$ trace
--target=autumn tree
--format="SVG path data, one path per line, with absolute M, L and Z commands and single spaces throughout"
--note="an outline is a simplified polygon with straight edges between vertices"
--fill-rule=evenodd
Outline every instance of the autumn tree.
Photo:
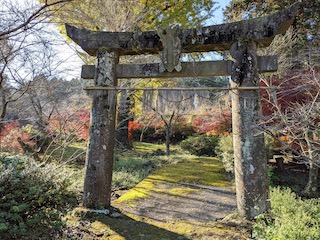
M 50 14 L 56 9 L 60 7 L 70 0 L 64 0 L 46 1 L 42 4 L 32 1 L 24 1 L 23 3 L 12 0 L 3 0 L 2 5 L 0 19 L 1 23 L 0 30 L 0 95 L 1 99 L 0 106 L 0 123 L 5 119 L 9 106 L 23 96 L 28 89 L 30 81 L 37 75 L 46 74 L 50 74 L 52 70 L 55 66 L 51 65 L 53 62 L 53 54 L 51 46 L 51 41 L 44 23 Z
M 320 154 L 319 133 L 319 122 L 320 116 L 319 107 L 320 102 L 319 69 L 310 66 L 303 71 L 297 70 L 285 74 L 280 79 L 273 78 L 273 84 L 278 83 L 282 88 L 276 92 L 266 91 L 264 95 L 265 115 L 266 121 L 264 125 L 263 130 L 274 138 L 277 143 L 281 146 L 282 153 L 287 155 L 291 158 L 296 159 L 298 162 L 307 164 L 309 169 L 309 175 L 308 182 L 304 191 L 305 195 L 312 196 L 317 195 L 319 187 L 318 184 L 318 169 L 320 165 L 319 158 Z M 284 140 L 281 136 L 285 136 Z

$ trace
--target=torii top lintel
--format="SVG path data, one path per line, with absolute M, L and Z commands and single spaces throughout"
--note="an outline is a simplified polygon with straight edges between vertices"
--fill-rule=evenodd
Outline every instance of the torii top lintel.
M 263 17 L 240 21 L 238 22 L 215 25 L 204 27 L 197 29 L 187 29 L 181 30 L 179 36 L 181 43 L 181 52 L 187 53 L 192 52 L 225 51 L 230 49 L 231 44 L 240 39 L 251 39 L 257 42 L 258 46 L 263 47 L 269 46 L 274 37 L 278 34 L 284 33 L 293 22 L 299 8 L 299 4 L 297 3 L 279 12 Z M 160 52 L 163 48 L 160 38 L 156 31 L 136 32 L 116 32 L 94 31 L 84 29 L 80 29 L 70 25 L 66 24 L 67 35 L 81 47 L 85 51 L 91 56 L 95 56 L 98 50 L 116 51 L 121 55 L 135 55 L 148 53 L 155 54 Z

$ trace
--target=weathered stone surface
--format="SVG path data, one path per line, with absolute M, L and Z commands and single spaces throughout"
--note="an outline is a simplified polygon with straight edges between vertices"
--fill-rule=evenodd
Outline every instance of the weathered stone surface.
M 268 46 L 276 35 L 285 32 L 292 23 L 299 7 L 298 2 L 290 7 L 280 12 L 263 17 L 247 20 L 231 23 L 210 26 L 197 29 L 186 29 L 181 31 L 179 35 L 181 43 L 181 52 L 187 53 L 190 52 L 197 52 L 218 51 L 229 50 L 231 45 L 239 39 L 251 39 L 257 42 L 258 45 L 264 47 Z M 76 42 L 85 51 L 90 55 L 95 56 L 98 49 L 102 48 L 109 51 L 115 51 L 122 55 L 132 55 L 148 53 L 154 54 L 163 50 L 163 45 L 156 31 L 138 32 L 104 32 L 92 31 L 84 29 L 80 29 L 66 24 L 67 35 Z
M 92 107 L 89 142 L 87 151 L 86 164 L 86 169 L 84 185 L 83 203 L 85 207 L 96 208 L 106 207 L 110 206 L 113 156 L 115 137 L 114 138 L 115 130 L 116 94 L 112 91 L 94 91 L 92 97 Z M 117 85 L 116 76 L 116 65 L 118 61 L 118 54 L 105 52 L 99 53 L 98 54 L 97 70 L 95 76 L 95 86 L 106 87 L 113 87 Z
M 267 165 L 266 154 L 264 148 L 264 135 L 259 129 L 259 122 L 261 118 L 261 99 L 259 90 L 244 90 L 240 91 L 235 89 L 231 91 L 232 107 L 232 121 L 234 150 L 235 172 L 235 177 L 238 213 L 242 216 L 248 219 L 252 219 L 256 216 L 269 210 L 270 209 L 268 184 Z M 231 87 L 255 87 L 259 86 L 259 78 L 257 69 L 256 48 L 256 43 L 247 41 L 234 43 L 229 52 L 238 64 L 234 70 L 231 77 L 232 78 Z
M 163 72 L 159 69 L 161 68 L 159 63 L 149 64 L 121 64 L 117 65 L 117 78 L 163 78 L 186 77 L 198 77 L 221 76 L 227 76 L 232 74 L 233 62 L 229 60 L 227 61 L 217 61 L 195 62 L 183 62 L 181 66 L 182 66 L 182 70 L 179 72 Z M 257 67 L 259 72 L 272 72 L 277 71 L 278 66 L 277 63 L 277 56 L 259 56 L 257 59 Z M 93 79 L 95 72 L 95 66 L 91 65 L 83 65 L 82 67 L 81 78 L 86 79 Z
M 165 29 L 159 29 L 157 32 L 158 36 L 159 36 L 163 46 L 163 50 L 159 53 L 162 63 L 160 66 L 160 71 L 163 72 L 165 71 L 172 72 L 175 70 L 179 72 L 182 70 L 180 59 L 181 55 L 181 43 L 179 37 L 180 29 L 178 26 L 172 27 L 170 26 Z

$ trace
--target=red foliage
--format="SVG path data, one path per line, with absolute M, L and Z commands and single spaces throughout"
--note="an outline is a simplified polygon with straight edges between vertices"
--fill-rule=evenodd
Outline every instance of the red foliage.
M 76 139 L 77 140 L 82 141 L 80 140 L 86 141 L 88 140 L 89 134 L 90 116 L 90 112 L 87 110 L 81 110 L 76 112 L 71 115 L 58 115 L 53 117 L 48 126 L 48 131 L 53 135 L 58 135 L 65 138 L 70 136 L 71 135 L 75 135 Z
M 6 152 L 17 153 L 21 153 L 24 151 L 23 150 L 17 139 L 21 138 L 22 141 L 30 146 L 34 146 L 35 142 L 31 140 L 31 135 L 23 130 L 20 126 L 19 121 L 13 121 L 8 123 L 0 125 L 0 150 Z
M 209 133 L 213 135 L 220 135 L 225 134 L 225 133 L 230 131 L 231 127 L 231 112 L 226 110 L 221 112 L 210 115 L 197 116 L 192 120 L 192 124 L 195 130 L 199 133 Z
M 277 104 L 282 113 L 295 103 L 306 103 L 311 101 L 313 93 L 317 90 L 313 85 L 311 77 L 312 72 L 308 70 L 296 70 L 286 73 L 285 75 L 281 76 L 276 75 L 270 80 L 268 84 L 261 82 L 260 86 L 265 86 L 269 85 L 282 87 L 275 92 L 271 93 L 271 90 L 261 90 L 262 100 L 262 108 L 263 116 L 267 117 L 272 115 L 275 111 L 275 104 Z
M 129 121 L 128 128 L 128 136 L 129 140 L 132 140 L 132 135 L 133 131 L 138 129 L 142 127 L 142 125 L 138 122 L 133 121 Z

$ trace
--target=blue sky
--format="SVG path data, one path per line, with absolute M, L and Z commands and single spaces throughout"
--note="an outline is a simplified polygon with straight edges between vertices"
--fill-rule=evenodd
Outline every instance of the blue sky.
M 215 18 L 211 19 L 211 23 L 210 20 L 208 25 L 221 24 L 223 20 L 223 11 L 227 5 L 232 1 L 228 0 L 223 0 L 221 1 L 217 1 L 217 2 L 216 6 L 220 6 L 219 7 L 214 13 L 214 17 Z

